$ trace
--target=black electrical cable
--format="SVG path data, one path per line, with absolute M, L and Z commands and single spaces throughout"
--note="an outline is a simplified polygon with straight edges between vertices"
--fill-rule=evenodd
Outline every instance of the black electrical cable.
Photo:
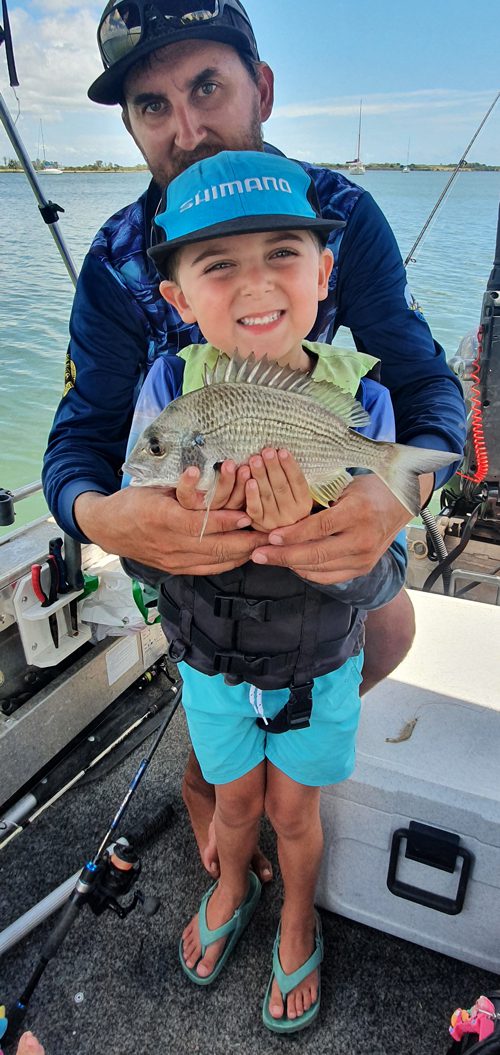
M 431 590 L 437 580 L 465 549 L 470 539 L 475 524 L 479 516 L 481 505 L 478 505 L 472 512 L 463 532 L 459 544 L 450 552 L 446 558 L 441 561 L 424 582 L 422 589 L 428 592 Z

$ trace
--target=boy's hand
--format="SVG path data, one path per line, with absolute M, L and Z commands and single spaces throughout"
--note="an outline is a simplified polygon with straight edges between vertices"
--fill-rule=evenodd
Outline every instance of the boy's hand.
M 210 506 L 211 510 L 222 509 L 245 509 L 245 484 L 250 478 L 250 469 L 245 465 L 236 468 L 235 462 L 227 460 L 221 464 L 219 480 L 216 491 Z M 198 468 L 192 467 L 183 472 L 175 491 L 177 500 L 184 509 L 200 510 L 205 508 L 205 493 L 196 489 L 200 474 Z
M 409 520 L 411 516 L 384 484 L 373 474 L 355 477 L 334 505 L 315 514 L 301 523 L 270 534 L 269 545 L 256 547 L 251 558 L 255 563 L 289 567 L 301 577 L 320 584 L 340 583 L 370 572 L 400 530 Z
M 252 527 L 259 531 L 267 531 L 294 524 L 306 517 L 310 514 L 313 503 L 307 482 L 301 469 L 296 461 L 288 451 L 283 449 L 277 451 L 271 448 L 264 448 L 261 456 L 256 455 L 249 458 L 249 467 L 252 478 L 246 484 L 245 490 L 246 500 L 246 512 L 252 521 Z

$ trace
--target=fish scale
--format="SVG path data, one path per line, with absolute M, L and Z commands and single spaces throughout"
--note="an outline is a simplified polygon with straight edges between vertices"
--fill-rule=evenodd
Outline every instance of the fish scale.
M 213 399 L 212 390 L 208 388 L 186 395 L 185 399 L 196 396 L 196 404 L 201 413 L 197 420 L 207 443 L 214 442 L 220 459 L 230 458 L 239 463 L 245 462 L 251 454 L 259 453 L 264 447 L 285 448 L 293 454 L 311 483 L 331 479 L 332 469 L 341 469 L 353 463 L 345 460 L 353 452 L 352 437 L 357 435 L 312 398 L 298 393 L 290 394 L 281 390 L 254 388 L 243 383 L 223 383 L 217 386 L 217 402 Z M 376 464 L 375 452 L 370 452 L 367 441 L 366 458 Z M 333 451 L 341 453 L 340 460 L 332 458 Z
M 419 474 L 432 472 L 459 459 L 460 455 L 372 440 L 355 432 L 355 427 L 366 425 L 370 419 L 360 404 L 348 393 L 327 382 L 315 382 L 309 375 L 250 356 L 246 361 L 221 355 L 212 371 L 206 373 L 204 386 L 175 399 L 143 432 L 124 467 L 136 486 L 175 486 L 182 472 L 192 464 L 200 470 L 199 490 L 214 494 L 218 465 L 228 458 L 241 465 L 265 447 L 288 449 L 300 465 L 314 498 L 324 506 L 337 499 L 350 481 L 349 468 L 362 468 L 377 474 L 414 516 L 420 509 Z

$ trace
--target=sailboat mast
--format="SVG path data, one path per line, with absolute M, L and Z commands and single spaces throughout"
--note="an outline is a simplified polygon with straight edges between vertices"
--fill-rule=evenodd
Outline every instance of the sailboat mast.
M 361 128 L 362 106 L 362 99 L 360 100 L 359 117 L 358 134 L 357 153 L 356 160 L 360 162 L 360 146 Z

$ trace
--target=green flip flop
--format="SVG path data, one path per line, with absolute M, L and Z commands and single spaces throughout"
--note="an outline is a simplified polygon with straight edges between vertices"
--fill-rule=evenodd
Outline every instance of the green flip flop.
M 201 986 L 209 985 L 218 977 L 242 934 L 252 917 L 259 901 L 261 893 L 261 884 L 255 873 L 249 871 L 249 889 L 245 899 L 235 911 L 231 919 L 218 928 L 213 930 L 208 927 L 206 915 L 207 902 L 218 885 L 218 881 L 212 885 L 202 898 L 198 915 L 198 921 L 201 945 L 201 959 L 210 945 L 223 938 L 228 938 L 222 953 L 213 970 L 207 977 L 200 977 L 196 971 L 196 967 L 191 968 L 186 965 L 184 958 L 181 937 L 179 945 L 179 956 L 182 969 L 192 982 Z
M 311 972 L 317 968 L 320 975 L 320 965 L 323 959 L 323 940 L 320 917 L 316 915 L 315 949 L 306 962 L 296 970 L 289 974 L 283 971 L 279 957 L 281 923 L 278 927 L 273 950 L 273 967 L 264 1000 L 262 1015 L 264 1025 L 273 1032 L 284 1034 L 290 1034 L 305 1029 L 316 1019 L 320 1009 L 321 987 L 320 980 L 318 990 L 318 997 L 314 1004 L 297 1019 L 288 1019 L 285 1014 L 280 1020 L 271 1016 L 269 1008 L 272 984 L 276 978 L 284 1003 L 288 994 L 308 976 Z

